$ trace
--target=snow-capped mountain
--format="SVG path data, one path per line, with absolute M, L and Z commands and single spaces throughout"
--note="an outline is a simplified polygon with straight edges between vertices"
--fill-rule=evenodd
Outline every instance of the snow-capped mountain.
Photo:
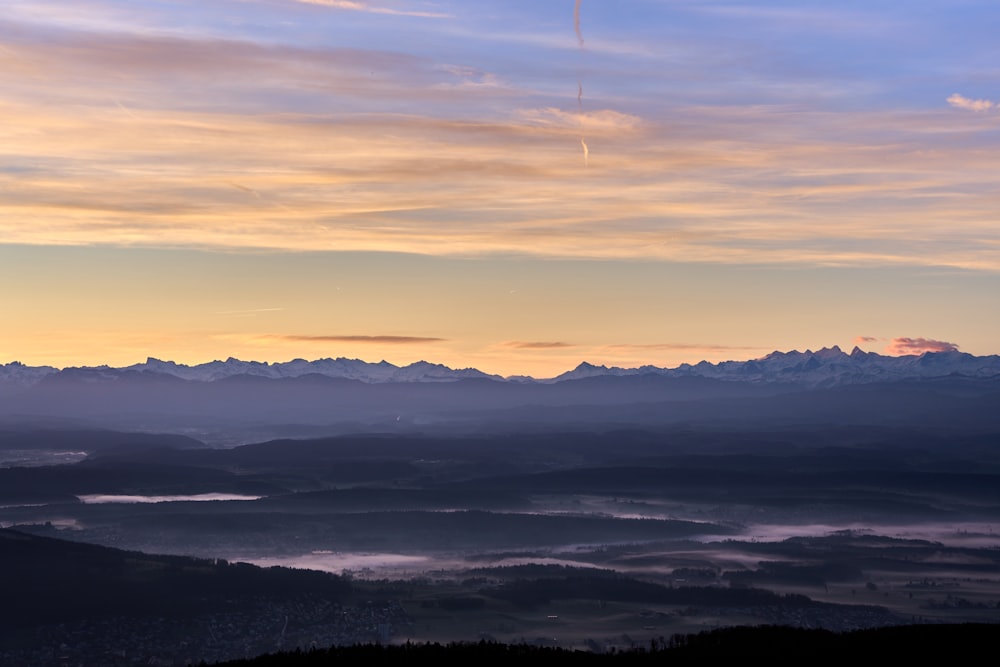
M 188 366 L 149 357 L 145 363 L 137 364 L 121 369 L 126 371 L 161 373 L 196 381 L 212 381 L 239 375 L 247 375 L 273 379 L 298 377 L 313 374 L 371 382 L 389 382 L 400 368 L 387 362 L 370 363 L 354 359 L 340 358 L 335 359 L 325 358 L 312 361 L 297 359 L 281 363 L 244 361 L 230 357 L 224 361 L 218 360 L 193 366 Z
M 34 384 L 46 376 L 58 372 L 59 369 L 48 366 L 31 367 L 16 361 L 6 364 L 0 364 L 0 383 L 7 385 L 20 386 L 26 386 Z
M 50 366 L 32 367 L 16 362 L 0 365 L 0 383 L 26 386 L 31 385 L 51 375 L 76 371 L 86 371 L 90 377 L 108 379 L 125 373 L 165 375 L 196 382 L 211 382 L 235 376 L 248 376 L 272 379 L 294 378 L 310 375 L 356 380 L 366 383 L 446 382 L 472 378 L 503 380 L 500 376 L 487 374 L 474 368 L 452 369 L 443 365 L 420 361 L 401 367 L 385 361 L 374 363 L 345 358 L 326 358 L 310 361 L 299 359 L 278 363 L 239 360 L 231 357 L 223 361 L 218 360 L 191 366 L 149 357 L 146 362 L 119 368 L 113 368 L 106 366 L 58 369 Z
M 584 362 L 575 369 L 556 377 L 551 381 L 559 381 L 605 375 L 617 376 L 653 374 L 675 377 L 703 377 L 724 380 L 763 383 L 788 383 L 810 387 L 822 387 L 958 375 L 979 378 L 1000 376 L 1000 356 L 994 355 L 980 357 L 960 352 L 927 352 L 920 355 L 888 356 L 865 352 L 856 346 L 849 355 L 836 346 L 815 351 L 773 352 L 761 358 L 747 361 L 726 361 L 713 364 L 704 360 L 694 365 L 684 364 L 672 369 L 649 366 L 627 369 L 616 367 L 597 366 Z
M 345 358 L 325 358 L 312 361 L 297 359 L 280 363 L 245 361 L 233 358 L 191 366 L 150 358 L 145 362 L 121 368 L 105 366 L 62 370 L 48 366 L 32 367 L 16 362 L 0 365 L 0 385 L 25 388 L 53 375 L 84 372 L 92 378 L 110 379 L 125 374 L 149 376 L 169 376 L 195 382 L 212 382 L 230 377 L 245 376 L 279 379 L 314 375 L 359 381 L 367 384 L 449 382 L 467 379 L 486 379 L 500 382 L 553 384 L 567 381 L 608 376 L 620 377 L 652 374 L 669 377 L 699 377 L 738 382 L 791 384 L 815 388 L 889 381 L 954 376 L 981 378 L 1000 377 L 1000 355 L 976 356 L 956 351 L 894 357 L 865 352 L 856 347 L 849 354 L 834 346 L 814 351 L 776 351 L 758 359 L 712 363 L 682 364 L 675 368 L 663 368 L 647 365 L 635 368 L 611 367 L 584 362 L 572 370 L 550 379 L 539 380 L 525 376 L 506 378 L 487 374 L 474 368 L 458 369 L 423 361 L 400 367 L 385 361 L 374 363 Z
M 170 374 L 183 379 L 201 381 L 211 381 L 239 375 L 248 375 L 274 379 L 299 377 L 312 374 L 329 377 L 356 380 L 367 383 L 402 382 L 428 382 L 451 381 L 468 378 L 485 378 L 502 380 L 501 376 L 492 376 L 475 369 L 452 369 L 443 365 L 421 361 L 402 367 L 383 361 L 373 363 L 347 358 L 325 358 L 312 361 L 297 359 L 287 362 L 273 363 L 239 360 L 231 357 L 224 361 L 215 361 L 193 366 L 186 366 L 151 358 L 144 363 L 127 367 L 121 370 Z

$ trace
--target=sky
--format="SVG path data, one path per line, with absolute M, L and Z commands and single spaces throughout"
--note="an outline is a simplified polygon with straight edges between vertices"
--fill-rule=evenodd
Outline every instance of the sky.
M 552 376 L 585 361 L 623 366 L 757 358 L 771 351 L 838 346 L 892 354 L 951 349 L 977 354 L 1000 354 L 1000 5 L 992 0 L 824 1 L 574 0 L 4 0 L 0 33 L 0 363 L 64 366 L 137 363 L 149 356 L 192 364 L 230 357 L 271 362 L 341 356 L 403 365 L 420 359 L 504 375 Z

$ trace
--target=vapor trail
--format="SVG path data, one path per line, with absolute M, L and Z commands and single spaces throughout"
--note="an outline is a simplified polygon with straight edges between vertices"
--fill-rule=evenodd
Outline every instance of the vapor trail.
M 578 106 L 578 113 L 580 117 L 581 125 L 581 137 L 580 142 L 583 149 L 584 159 L 585 166 L 589 166 L 589 150 L 582 132 L 583 118 L 583 108 L 582 104 L 583 90 L 580 73 L 578 68 L 577 76 L 578 90 L 577 98 Z M 574 7 L 574 27 L 578 42 L 578 45 L 581 52 L 585 49 L 585 41 L 583 37 L 580 22 L 580 12 L 582 0 L 576 0 Z
M 574 25 L 578 43 L 581 48 L 584 47 L 585 42 L 583 38 L 580 23 L 580 12 L 582 0 L 576 0 L 574 10 Z
M 138 116 L 134 113 L 128 108 L 119 101 L 118 99 L 113 100 L 118 108 L 126 114 L 132 118 L 138 119 Z

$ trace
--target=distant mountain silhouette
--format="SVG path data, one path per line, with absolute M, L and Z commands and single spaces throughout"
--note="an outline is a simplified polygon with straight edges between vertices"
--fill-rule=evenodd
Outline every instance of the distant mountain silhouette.
M 895 357 L 853 350 L 849 355 L 835 347 L 812 351 L 775 352 L 754 361 L 694 364 L 665 369 L 649 366 L 627 369 L 584 364 L 551 380 L 505 379 L 472 369 L 456 370 L 422 361 L 403 368 L 343 359 L 300 360 L 275 364 L 230 360 L 191 367 L 154 360 L 130 367 L 32 368 L 14 362 L 0 367 L 0 420 L 83 420 L 85 426 L 147 431 L 188 429 L 199 435 L 211 429 L 271 429 L 274 436 L 289 433 L 300 427 L 337 427 L 338 432 L 396 432 L 468 426 L 480 431 L 560 427 L 591 428 L 596 424 L 646 426 L 685 423 L 730 423 L 900 425 L 982 432 L 1000 430 L 1000 355 L 979 357 L 954 351 Z
M 1000 355 L 976 356 L 956 351 L 928 352 L 919 355 L 887 356 L 865 352 L 856 347 L 849 354 L 834 346 L 814 351 L 773 352 L 761 358 L 747 361 L 726 361 L 713 364 L 706 361 L 669 368 L 646 365 L 634 368 L 610 367 L 583 362 L 574 369 L 547 380 L 518 376 L 507 379 L 471 368 L 453 369 L 443 365 L 421 361 L 402 367 L 383 361 L 373 363 L 347 358 L 326 358 L 310 361 L 299 359 L 281 363 L 243 361 L 233 358 L 191 366 L 150 358 L 146 362 L 120 368 L 106 366 L 58 369 L 48 366 L 32 367 L 16 362 L 0 365 L 0 387 L 30 386 L 50 377 L 72 375 L 81 380 L 97 381 L 126 376 L 166 376 L 190 381 L 209 382 L 241 376 L 275 379 L 297 378 L 310 375 L 353 380 L 365 383 L 453 382 L 468 379 L 486 379 L 501 382 L 534 383 L 555 383 L 592 377 L 654 375 L 669 377 L 700 377 L 733 381 L 769 383 L 792 383 L 803 386 L 820 387 L 956 375 L 984 378 L 1000 376 Z

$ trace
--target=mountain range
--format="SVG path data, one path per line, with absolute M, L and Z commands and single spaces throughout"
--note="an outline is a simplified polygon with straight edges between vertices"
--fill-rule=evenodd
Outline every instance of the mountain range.
M 402 367 L 383 361 L 374 363 L 340 357 L 309 361 L 299 359 L 278 363 L 247 361 L 232 358 L 191 366 L 149 357 L 146 362 L 118 368 L 106 366 L 57 368 L 49 366 L 27 366 L 16 361 L 0 365 L 0 385 L 27 387 L 54 377 L 70 375 L 98 380 L 111 380 L 117 377 L 163 375 L 194 382 L 213 382 L 239 376 L 273 379 L 299 378 L 312 375 L 357 381 L 368 384 L 395 383 L 435 383 L 474 379 L 511 383 L 556 383 L 593 377 L 654 375 L 672 378 L 696 377 L 763 384 L 792 384 L 805 389 L 950 376 L 989 378 L 1000 376 L 1000 355 L 978 356 L 956 351 L 923 353 L 919 355 L 887 356 L 863 351 L 856 346 L 849 354 L 835 346 L 814 351 L 776 351 L 758 359 L 712 363 L 706 361 L 669 368 L 646 365 L 634 368 L 611 367 L 583 362 L 574 369 L 547 380 L 524 376 L 504 377 L 488 374 L 474 368 L 453 369 L 443 365 L 421 361 Z

